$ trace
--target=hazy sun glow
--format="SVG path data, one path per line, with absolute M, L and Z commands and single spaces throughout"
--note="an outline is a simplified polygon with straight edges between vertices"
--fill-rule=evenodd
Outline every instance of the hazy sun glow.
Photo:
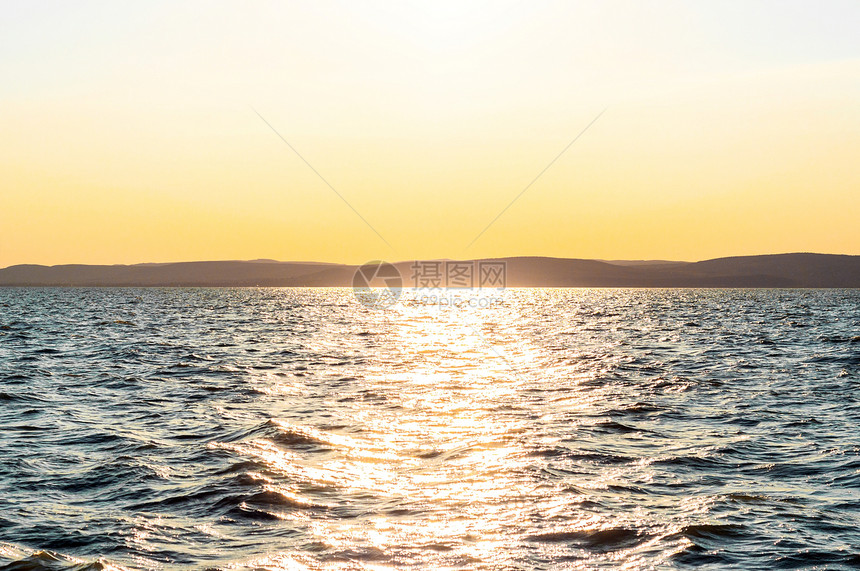
M 329 2 L 284 3 L 6 3 L 0 45 L 0 181 L 0 267 L 17 263 L 96 263 L 263 258 L 361 263 L 370 259 L 536 255 L 572 257 L 699 259 L 723 255 L 802 251 L 860 254 L 856 215 L 860 210 L 860 44 L 856 32 L 860 8 L 857 2 L 471 2 Z M 607 113 L 469 249 L 468 243 L 605 107 Z M 389 249 L 254 112 L 256 108 L 391 245 Z

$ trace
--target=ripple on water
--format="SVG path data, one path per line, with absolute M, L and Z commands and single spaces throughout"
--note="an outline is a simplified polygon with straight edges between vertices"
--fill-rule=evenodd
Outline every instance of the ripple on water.
M 849 290 L 506 290 L 502 307 L 452 311 L 408 300 L 386 312 L 369 311 L 341 289 L 45 289 L 0 290 L 0 538 L 0 569 L 365 568 L 553 569 L 558 568 L 853 568 L 859 566 L 860 407 L 854 394 L 860 373 L 860 291 Z

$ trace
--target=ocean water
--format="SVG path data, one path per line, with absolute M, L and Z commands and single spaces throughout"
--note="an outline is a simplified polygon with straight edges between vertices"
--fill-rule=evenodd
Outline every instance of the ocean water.
M 0 569 L 691 569 L 844 569 L 860 567 L 860 290 L 507 290 L 492 307 L 439 307 L 409 297 L 384 312 L 362 306 L 347 289 L 4 289 L 0 290 Z

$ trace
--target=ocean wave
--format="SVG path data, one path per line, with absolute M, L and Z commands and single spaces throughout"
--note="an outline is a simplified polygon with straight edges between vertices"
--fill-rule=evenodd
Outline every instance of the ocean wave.
M 860 483 L 860 402 L 857 398 L 857 291 L 607 290 L 515 290 L 499 310 L 438 312 L 425 305 L 407 305 L 386 313 L 357 308 L 348 290 L 155 288 L 136 290 L 0 290 L 0 538 L 0 568 L 21 569 L 268 569 L 455 568 L 459 569 L 650 568 L 846 568 L 858 565 L 855 492 Z

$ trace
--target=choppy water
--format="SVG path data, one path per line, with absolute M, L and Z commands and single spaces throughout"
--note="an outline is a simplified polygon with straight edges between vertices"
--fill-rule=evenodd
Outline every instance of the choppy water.
M 348 290 L 237 289 L 0 289 L 0 564 L 10 569 L 127 568 L 396 568 L 516 569 L 603 568 L 856 568 L 860 559 L 860 290 L 512 290 L 499 307 L 447 309 L 407 302 L 383 312 L 364 308 Z

